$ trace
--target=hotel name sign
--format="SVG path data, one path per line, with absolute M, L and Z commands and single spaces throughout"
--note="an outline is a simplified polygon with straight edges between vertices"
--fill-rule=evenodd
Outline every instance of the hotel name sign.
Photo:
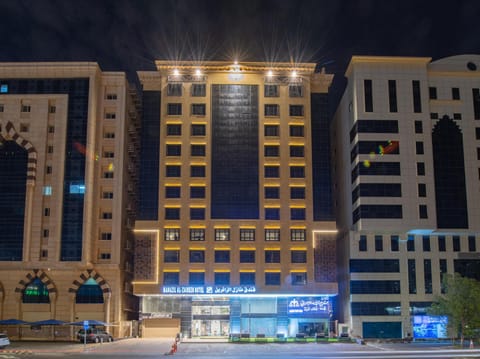
M 233 295 L 252 294 L 256 293 L 256 286 L 162 286 L 162 294 L 167 294 L 200 295 L 204 294 L 209 295 Z

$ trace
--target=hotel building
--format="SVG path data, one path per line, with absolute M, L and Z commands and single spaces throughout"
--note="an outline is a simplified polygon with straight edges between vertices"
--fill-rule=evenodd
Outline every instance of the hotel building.
M 349 324 L 351 335 L 366 338 L 399 338 L 409 335 L 420 338 L 422 333 L 414 328 L 425 319 L 426 310 L 436 295 L 442 293 L 441 279 L 444 274 L 457 272 L 462 275 L 480 279 L 479 237 L 480 233 L 480 55 L 460 55 L 433 61 L 428 58 L 353 56 L 346 72 L 348 84 L 332 124 L 335 180 L 334 187 L 337 221 L 339 232 L 339 286 L 342 320 Z
M 274 336 L 278 334 L 293 336 L 298 333 L 330 332 L 333 312 L 332 298 L 337 295 L 336 260 L 336 227 L 332 212 L 330 165 L 328 90 L 333 76 L 315 70 L 315 64 L 205 62 L 207 63 L 156 61 L 157 71 L 138 71 L 143 90 L 142 145 L 140 157 L 140 181 L 138 215 L 135 227 L 135 271 L 134 294 L 141 297 L 142 336 L 173 336 L 179 332 L 187 336 L 222 336 L 241 334 Z
M 137 319 L 138 299 L 132 294 L 133 262 L 133 226 L 136 208 L 137 136 L 140 122 L 138 101 L 124 74 L 119 72 L 102 72 L 96 63 L 71 62 L 67 63 L 0 63 L 0 222 L 0 319 L 12 318 L 30 322 L 52 319 L 68 322 L 99 320 L 116 325 L 110 329 L 115 336 L 132 335 L 131 319 Z M 50 338 L 70 340 L 79 328 L 70 326 L 48 327 L 24 327 L 19 331 L 14 327 L 5 327 L 11 336 L 25 339 Z

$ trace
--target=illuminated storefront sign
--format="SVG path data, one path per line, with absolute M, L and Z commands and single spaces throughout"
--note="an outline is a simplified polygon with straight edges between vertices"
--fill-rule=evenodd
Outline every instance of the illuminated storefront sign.
M 447 338 L 447 328 L 448 320 L 446 316 L 432 316 L 425 315 L 421 316 L 413 316 L 413 328 L 414 338 L 423 339 L 436 339 Z
M 162 286 L 162 294 L 187 294 L 198 295 L 205 294 L 209 295 L 214 294 L 219 294 L 224 295 L 231 294 L 236 295 L 247 294 L 251 294 L 256 293 L 256 286 Z
M 331 310 L 331 304 L 328 296 L 323 297 L 292 297 L 288 299 L 288 314 L 330 314 Z

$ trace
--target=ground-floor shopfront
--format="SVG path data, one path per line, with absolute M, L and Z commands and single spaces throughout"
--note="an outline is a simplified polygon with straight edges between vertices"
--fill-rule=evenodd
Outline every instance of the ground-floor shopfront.
M 168 337 L 174 334 L 172 330 L 162 330 L 162 326 L 173 328 L 184 336 L 191 337 L 227 337 L 233 334 L 246 334 L 251 336 L 264 335 L 268 337 L 274 337 L 279 334 L 292 337 L 300 333 L 310 336 L 315 336 L 318 332 L 327 335 L 335 331 L 332 313 L 332 297 L 324 296 L 219 296 L 144 296 L 142 300 L 140 317 L 143 323 L 143 336 L 149 337 L 162 335 L 153 333 L 168 333 Z

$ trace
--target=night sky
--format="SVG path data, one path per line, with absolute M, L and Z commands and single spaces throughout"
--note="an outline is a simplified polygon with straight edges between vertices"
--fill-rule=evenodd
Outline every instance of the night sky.
M 343 76 L 351 55 L 429 56 L 435 59 L 454 55 L 471 53 L 480 54 L 480 0 L 329 0 L 135 0 L 0 0 L 0 61 L 97 61 L 103 70 L 126 71 L 132 80 L 136 70 L 154 70 L 154 60 L 212 60 L 316 62 L 328 72 L 336 75 L 333 91 L 333 102 L 337 101 L 345 83 Z

